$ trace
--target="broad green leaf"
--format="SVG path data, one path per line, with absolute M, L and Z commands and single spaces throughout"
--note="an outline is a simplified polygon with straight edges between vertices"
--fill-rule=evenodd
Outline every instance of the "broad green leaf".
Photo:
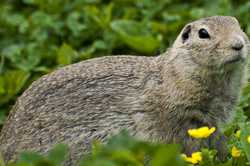
M 0 76 L 0 77 L 4 84 L 5 93 L 1 95 L 0 96 L 0 105 L 5 103 L 7 102 L 21 90 L 28 79 L 31 73 L 19 70 L 8 70 L 4 75 Z
M 224 163 L 218 164 L 218 166 L 232 166 L 232 159 L 230 159 Z
M 49 152 L 48 157 L 48 159 L 52 162 L 50 163 L 54 163 L 55 166 L 59 166 L 61 165 L 64 160 L 65 162 L 66 157 L 68 157 L 67 154 L 68 150 L 69 150 L 67 146 L 63 144 L 59 144 L 57 145 Z
M 26 71 L 30 71 L 36 67 L 39 63 L 41 58 L 39 55 L 41 55 L 37 52 L 39 51 L 36 44 L 32 43 L 27 43 L 26 47 L 22 44 L 17 44 L 11 45 L 3 49 L 2 52 L 3 56 L 4 56 L 10 60 L 13 64 L 13 65 L 22 70 Z
M 139 52 L 147 54 L 151 54 L 156 51 L 157 47 L 158 49 L 160 45 L 160 41 L 155 37 L 154 37 L 143 23 L 135 22 L 136 21 L 120 20 L 116 20 L 118 21 L 113 21 L 111 25 L 112 30 L 119 34 L 120 38 L 122 41 L 123 42 L 132 48 Z
M 79 12 L 72 12 L 74 13 L 70 13 L 67 18 L 66 23 L 68 28 L 72 31 L 72 35 L 77 37 L 82 34 L 80 33 L 85 29 L 88 27 L 85 25 L 80 21 L 81 17 L 81 13 Z
M 184 166 L 186 165 L 182 159 L 181 159 L 179 151 L 179 147 L 178 146 L 173 144 L 174 145 L 162 145 L 156 152 L 155 156 L 153 156 L 151 163 L 152 166 L 164 166 L 168 165 L 179 166 Z
M 60 65 L 67 65 L 71 63 L 72 63 L 73 59 L 77 56 L 77 52 L 69 45 L 65 43 L 63 43 L 63 44 L 59 49 L 57 53 L 57 63 Z
M 22 152 L 20 155 L 20 157 L 18 161 L 20 163 L 33 163 L 38 162 L 44 160 L 44 157 L 41 155 L 37 153 L 33 152 Z
M 142 164 L 140 164 L 140 163 L 136 158 L 136 156 L 131 152 L 133 151 L 127 150 L 118 150 L 116 151 L 112 151 L 111 158 L 113 160 L 117 161 L 119 164 L 119 162 L 124 163 L 126 163 L 137 166 L 142 166 Z

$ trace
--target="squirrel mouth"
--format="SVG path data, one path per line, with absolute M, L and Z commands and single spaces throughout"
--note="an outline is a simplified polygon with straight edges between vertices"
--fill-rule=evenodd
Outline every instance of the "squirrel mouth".
M 226 60 L 224 64 L 233 64 L 238 62 L 243 61 L 243 60 L 242 56 L 238 55 L 237 56 L 233 56 L 232 58 Z

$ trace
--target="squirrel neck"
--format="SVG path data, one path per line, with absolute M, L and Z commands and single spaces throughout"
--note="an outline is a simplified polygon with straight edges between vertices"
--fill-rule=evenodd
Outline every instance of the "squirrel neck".
M 173 57 L 170 57 L 174 54 L 171 53 L 171 56 L 165 55 L 162 55 L 161 60 L 162 67 L 161 71 L 162 73 L 163 86 L 161 90 L 165 94 L 166 98 L 161 102 L 166 104 L 164 110 L 168 110 L 173 105 L 177 108 L 178 114 L 174 113 L 173 116 L 177 119 L 184 120 L 183 124 L 184 123 L 189 123 L 188 120 L 198 119 L 197 125 L 203 124 L 204 125 L 215 125 L 219 121 L 226 121 L 230 115 L 233 108 L 238 99 L 240 90 L 242 83 L 244 72 L 243 65 L 229 72 L 214 71 L 196 64 L 187 56 L 187 57 L 177 55 Z M 221 103 L 219 107 L 213 108 L 219 104 L 217 103 Z M 172 116 L 168 114 L 169 118 Z M 164 102 L 166 101 L 169 103 Z

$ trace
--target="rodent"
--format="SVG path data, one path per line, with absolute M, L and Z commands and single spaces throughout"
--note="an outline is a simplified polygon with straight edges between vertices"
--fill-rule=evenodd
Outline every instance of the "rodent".
M 45 153 L 55 145 L 60 142 L 68 144 L 70 148 L 70 159 L 65 165 L 71 165 L 81 157 L 83 152 L 91 150 L 91 142 L 95 139 L 105 142 L 110 136 L 117 133 L 124 128 L 136 137 L 153 142 L 174 143 L 182 144 L 185 152 L 189 153 L 196 150 L 201 146 L 193 139 L 188 136 L 187 132 L 188 128 L 196 128 L 202 126 L 216 126 L 220 123 L 228 120 L 238 99 L 240 91 L 246 77 L 247 56 L 249 48 L 249 40 L 246 34 L 242 31 L 236 18 L 229 16 L 212 16 L 189 23 L 183 29 L 171 47 L 162 55 L 155 57 L 129 56 L 109 56 L 88 60 L 64 67 L 44 76 L 35 82 L 19 97 L 10 114 L 1 132 L 0 139 L 0 148 L 5 161 L 16 160 L 18 152 L 25 150 L 32 150 Z M 218 129 L 215 134 L 220 135 Z M 216 147 L 220 151 L 220 147 Z

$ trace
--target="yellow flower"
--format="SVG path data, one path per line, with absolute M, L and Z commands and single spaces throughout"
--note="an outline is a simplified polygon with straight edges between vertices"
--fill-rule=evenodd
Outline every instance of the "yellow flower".
M 188 132 L 189 135 L 195 138 L 206 138 L 210 136 L 216 129 L 217 128 L 213 127 L 209 129 L 209 128 L 205 126 L 206 127 L 202 127 L 197 129 L 189 129 Z
M 239 130 L 237 130 L 235 134 L 236 137 L 239 138 L 240 138 L 241 131 Z
M 250 143 L 250 134 L 247 138 L 248 143 Z
M 241 153 L 239 149 L 238 149 L 234 146 L 233 145 L 231 152 L 232 156 L 236 158 L 239 157 Z
M 189 163 L 196 164 L 200 162 L 201 160 L 202 162 L 202 156 L 201 152 L 195 152 L 193 153 L 192 153 L 191 157 L 187 157 L 186 154 L 183 154 L 181 155 L 185 161 Z

